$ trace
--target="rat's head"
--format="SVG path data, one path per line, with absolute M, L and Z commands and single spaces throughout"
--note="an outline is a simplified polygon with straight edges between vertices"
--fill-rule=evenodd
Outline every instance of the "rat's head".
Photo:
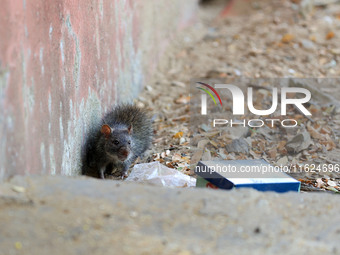
M 119 129 L 110 127 L 109 125 L 105 124 L 101 126 L 101 132 L 105 139 L 105 150 L 108 156 L 112 157 L 113 158 L 117 158 L 121 161 L 125 161 L 129 155 L 131 150 L 131 140 L 132 128 L 131 124 L 128 128 Z

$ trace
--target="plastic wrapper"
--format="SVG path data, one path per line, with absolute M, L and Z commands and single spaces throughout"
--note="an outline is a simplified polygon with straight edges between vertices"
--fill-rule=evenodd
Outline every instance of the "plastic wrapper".
M 196 185 L 196 179 L 180 172 L 178 170 L 169 168 L 161 164 L 158 161 L 156 162 L 140 164 L 135 165 L 130 174 L 125 180 L 128 181 L 139 182 L 157 185 L 157 186 L 172 187 L 192 187 Z

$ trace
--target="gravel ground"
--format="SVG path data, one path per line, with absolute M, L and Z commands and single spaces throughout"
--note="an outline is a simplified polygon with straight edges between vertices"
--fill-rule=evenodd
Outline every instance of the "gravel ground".
M 173 42 L 173 48 L 166 53 L 153 82 L 148 85 L 137 102 L 141 107 L 145 107 L 154 114 L 156 137 L 153 150 L 153 156 L 143 161 L 158 160 L 169 167 L 175 168 L 186 174 L 194 175 L 192 168 L 199 160 L 218 159 L 246 159 L 263 158 L 273 165 L 288 164 L 303 170 L 291 175 L 297 179 L 302 180 L 302 191 L 340 191 L 340 176 L 338 172 L 315 173 L 306 173 L 304 167 L 314 164 L 320 166 L 339 165 L 340 141 L 340 109 L 339 105 L 340 93 L 339 80 L 328 82 L 326 86 L 320 81 L 307 85 L 312 94 L 312 104 L 308 109 L 314 113 L 311 119 L 301 117 L 296 109 L 291 111 L 292 116 L 300 119 L 303 124 L 297 129 L 288 130 L 283 128 L 250 130 L 246 131 L 238 129 L 217 134 L 214 129 L 190 124 L 190 87 L 192 81 L 211 81 L 211 85 L 218 81 L 223 83 L 240 77 L 255 78 L 330 78 L 338 77 L 340 73 L 339 63 L 340 47 L 340 3 L 312 6 L 300 6 L 297 1 L 251 1 L 239 0 L 237 1 L 210 1 L 201 7 L 198 23 L 186 31 L 182 37 Z M 296 153 L 288 152 L 294 150 L 288 144 L 298 132 L 309 134 L 304 143 L 313 145 Z M 243 152 L 234 152 L 225 148 L 235 139 L 246 138 L 250 147 Z M 263 93 L 270 95 L 267 87 L 260 86 L 260 96 L 256 97 L 262 102 Z M 224 8 L 228 2 L 231 8 Z M 231 108 L 227 105 L 226 112 Z M 326 3 L 335 1 L 320 1 Z

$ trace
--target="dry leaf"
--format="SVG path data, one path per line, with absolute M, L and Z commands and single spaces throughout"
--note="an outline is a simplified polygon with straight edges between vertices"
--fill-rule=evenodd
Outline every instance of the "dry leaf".
M 233 37 L 233 39 L 237 40 L 241 37 L 240 36 L 239 34 L 235 34 Z
M 189 120 L 189 116 L 188 115 L 185 115 L 177 117 L 170 119 L 173 121 L 188 121 Z
M 277 148 L 279 152 L 285 151 L 286 150 L 285 147 L 287 142 L 285 140 L 281 140 L 279 143 Z
M 335 34 L 333 31 L 332 31 L 328 32 L 328 34 L 326 36 L 326 40 L 330 40 L 330 39 L 334 38 Z
M 176 103 L 181 104 L 185 104 L 189 103 L 190 99 L 190 96 L 186 96 L 182 95 L 181 97 L 175 100 Z
M 287 43 L 291 42 L 294 38 L 294 35 L 290 34 L 286 34 L 282 37 L 281 42 L 283 43 Z
M 217 144 L 215 141 L 211 140 L 210 142 L 215 148 L 219 148 L 218 142 Z
M 325 146 L 327 150 L 328 151 L 332 150 L 337 147 L 336 146 L 336 145 L 332 139 L 327 135 L 326 134 L 326 139 L 328 140 L 324 141 L 320 141 L 320 144 L 326 145 Z
M 166 166 L 170 168 L 175 168 L 172 162 L 166 162 Z
M 182 158 L 180 154 L 179 153 L 175 153 L 172 157 L 172 161 L 175 162 L 179 162 L 181 159 Z
M 272 159 L 275 159 L 277 154 L 277 152 L 275 148 L 273 148 L 267 151 L 267 155 Z
M 332 132 L 331 128 L 326 126 L 327 127 L 322 127 L 320 131 L 322 134 L 331 134 Z
M 315 129 L 312 126 L 308 125 L 307 124 L 307 129 L 309 132 L 312 138 L 320 140 L 324 139 L 324 136 L 321 134 Z
M 183 136 L 183 132 L 178 132 L 172 137 L 175 138 L 181 138 Z

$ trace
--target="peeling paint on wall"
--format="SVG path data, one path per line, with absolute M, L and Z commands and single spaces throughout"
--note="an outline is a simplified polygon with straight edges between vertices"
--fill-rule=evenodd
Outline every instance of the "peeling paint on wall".
M 0 11 L 0 106 L 2 110 L 0 117 L 1 142 L 0 147 L 0 180 L 15 174 L 45 173 L 71 175 L 79 174 L 81 151 L 85 136 L 100 120 L 104 111 L 116 103 L 132 99 L 137 96 L 144 83 L 150 78 L 163 51 L 168 43 L 169 34 L 173 34 L 185 24 L 195 11 L 197 0 L 179 1 L 155 0 L 133 1 L 56 0 L 52 2 L 40 0 L 5 0 Z

